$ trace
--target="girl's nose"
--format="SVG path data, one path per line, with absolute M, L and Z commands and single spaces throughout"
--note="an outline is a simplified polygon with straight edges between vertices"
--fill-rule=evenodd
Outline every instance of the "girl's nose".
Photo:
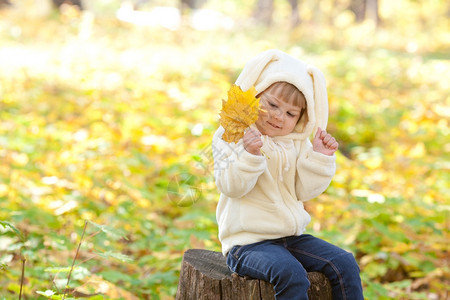
M 281 121 L 283 120 L 283 116 L 282 112 L 278 111 L 275 111 L 273 115 L 274 118 Z

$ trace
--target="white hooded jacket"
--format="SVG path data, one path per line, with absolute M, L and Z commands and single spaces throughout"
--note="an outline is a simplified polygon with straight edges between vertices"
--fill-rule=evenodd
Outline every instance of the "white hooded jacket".
M 224 129 L 220 126 L 213 138 L 214 173 L 216 185 L 221 194 L 216 212 L 219 229 L 219 238 L 222 244 L 222 251 L 225 256 L 234 245 L 244 245 L 264 240 L 302 234 L 310 221 L 310 215 L 304 210 L 303 202 L 319 196 L 328 186 L 335 173 L 335 156 L 328 156 L 314 151 L 309 138 L 318 126 L 325 130 L 328 116 L 328 107 L 325 80 L 322 73 L 316 68 L 278 50 L 267 50 L 248 62 L 236 82 L 244 92 L 254 85 L 258 93 L 262 92 L 274 82 L 285 81 L 294 85 L 304 94 L 307 104 L 308 119 L 304 121 L 300 120 L 293 132 L 287 135 L 274 137 L 262 135 L 264 156 L 259 156 L 248 153 L 244 148 L 242 139 L 237 143 L 228 143 L 222 140 Z

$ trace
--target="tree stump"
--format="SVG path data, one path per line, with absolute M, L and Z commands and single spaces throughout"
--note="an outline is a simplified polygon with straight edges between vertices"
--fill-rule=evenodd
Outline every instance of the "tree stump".
M 231 272 L 226 264 L 226 260 L 222 253 L 199 249 L 190 249 L 185 252 L 182 264 L 178 288 L 176 296 L 176 300 L 233 300 L 237 299 L 248 300 L 271 300 L 275 299 L 273 285 L 265 281 L 243 277 Z M 309 299 L 332 300 L 331 287 L 329 281 L 322 273 L 314 272 L 308 272 L 308 278 L 311 284 L 308 293 Z

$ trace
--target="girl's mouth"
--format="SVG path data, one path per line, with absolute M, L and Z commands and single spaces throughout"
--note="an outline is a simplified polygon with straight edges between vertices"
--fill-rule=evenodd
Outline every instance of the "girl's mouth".
M 281 129 L 282 128 L 268 121 L 267 123 L 271 126 L 277 129 Z

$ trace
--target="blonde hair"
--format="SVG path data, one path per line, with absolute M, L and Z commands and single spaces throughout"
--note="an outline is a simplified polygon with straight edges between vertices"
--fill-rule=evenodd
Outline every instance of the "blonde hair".
M 307 122 L 308 117 L 307 116 L 307 104 L 306 99 L 304 95 L 297 87 L 290 83 L 286 82 L 275 82 L 262 92 L 267 92 L 275 93 L 280 96 L 283 101 L 289 104 L 300 107 L 301 111 L 299 121 L 302 120 L 301 122 Z M 256 96 L 260 97 L 261 93 Z

